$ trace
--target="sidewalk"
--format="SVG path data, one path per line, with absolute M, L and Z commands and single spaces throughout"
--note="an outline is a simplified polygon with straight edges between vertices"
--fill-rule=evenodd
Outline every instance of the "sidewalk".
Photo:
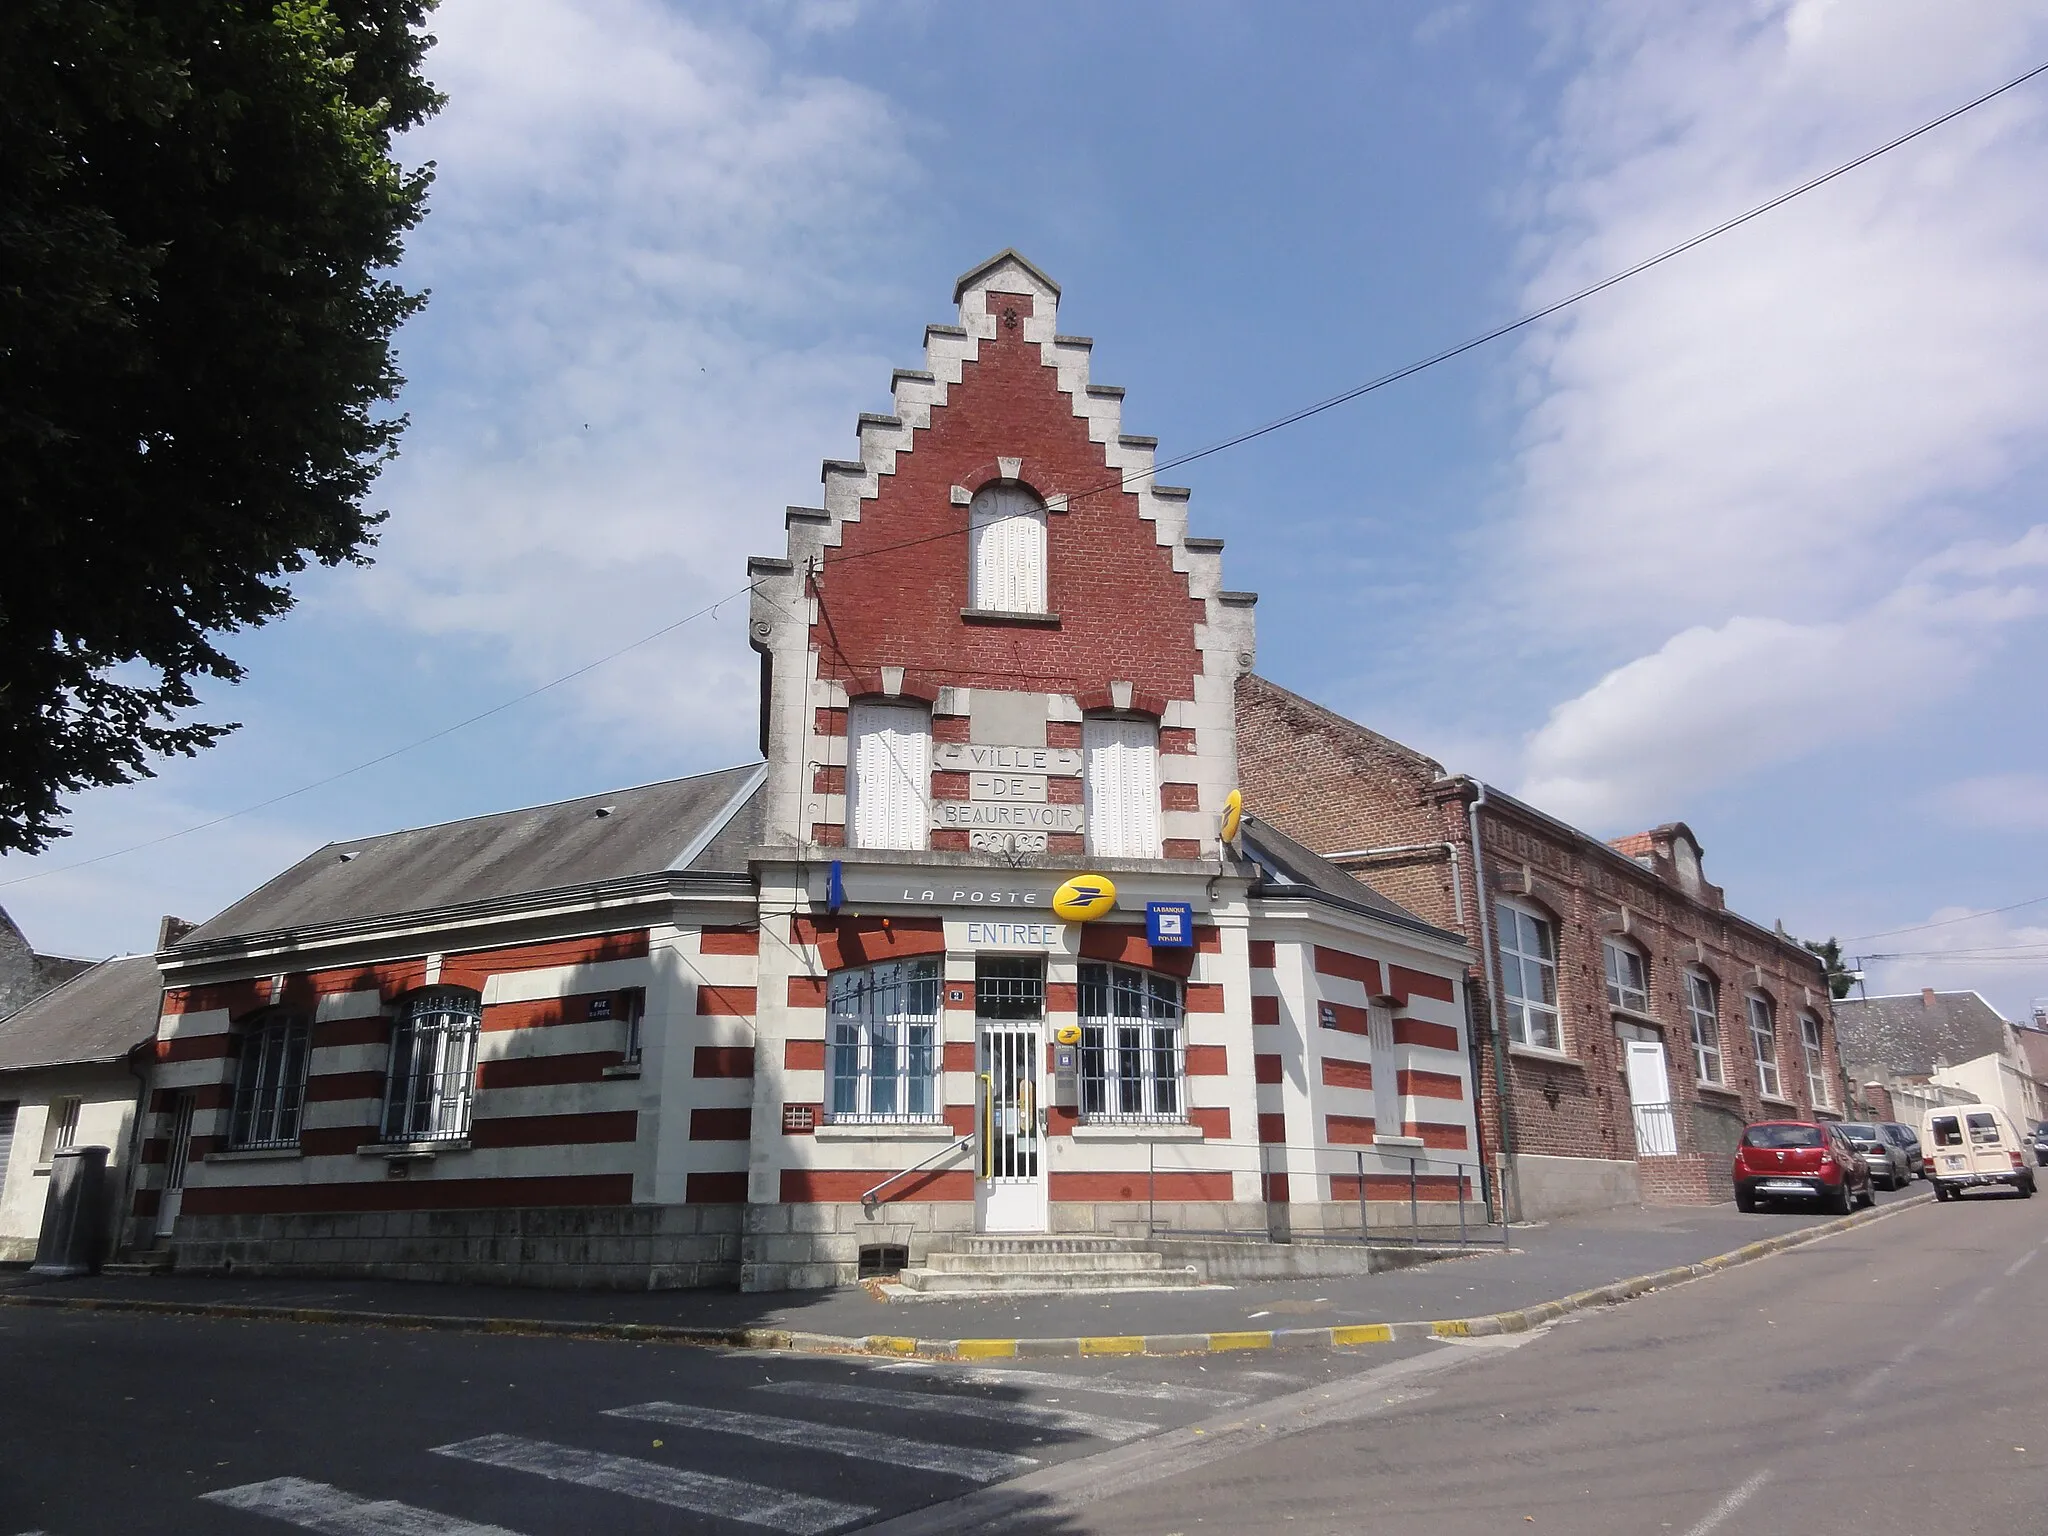
M 546 1331 L 633 1326 L 704 1331 L 704 1342 L 765 1343 L 753 1331 L 809 1335 L 797 1347 L 830 1347 L 823 1334 L 848 1343 L 883 1335 L 905 1349 L 909 1340 L 1135 1340 L 1147 1336 L 1226 1335 L 1375 1324 L 1419 1324 L 1516 1312 L 1637 1277 L 1697 1264 L 1762 1242 L 1816 1229 L 1836 1219 L 1817 1212 L 1743 1215 L 1727 1206 L 1620 1210 L 1513 1230 L 1511 1252 L 1486 1252 L 1379 1275 L 1303 1281 L 1272 1281 L 1190 1291 L 879 1301 L 863 1288 L 749 1295 L 727 1291 L 579 1292 L 377 1281 L 120 1276 L 51 1281 L 17 1271 L 0 1273 L 0 1303 L 73 1306 L 136 1301 L 198 1311 L 251 1307 L 372 1314 L 405 1327 L 407 1319 L 462 1319 L 515 1331 L 528 1322 Z M 1910 1190 L 1879 1196 L 1879 1210 L 1930 1198 Z

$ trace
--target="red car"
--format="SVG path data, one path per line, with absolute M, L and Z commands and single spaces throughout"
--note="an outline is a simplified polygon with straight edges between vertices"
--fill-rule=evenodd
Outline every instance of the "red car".
M 1867 1162 L 1834 1124 L 1809 1121 L 1774 1121 L 1752 1124 L 1745 1129 L 1734 1161 L 1733 1174 L 1738 1210 L 1752 1213 L 1762 1204 L 1787 1197 L 1814 1200 L 1838 1214 L 1874 1203 L 1874 1187 Z

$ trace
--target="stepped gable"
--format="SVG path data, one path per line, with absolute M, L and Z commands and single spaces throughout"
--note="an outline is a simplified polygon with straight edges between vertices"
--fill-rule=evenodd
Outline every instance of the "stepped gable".
M 757 577 L 780 568 L 816 581 L 789 583 L 787 601 L 813 596 L 811 633 L 819 678 L 843 684 L 849 693 L 895 693 L 932 700 L 944 685 L 1001 689 L 1041 687 L 1085 698 L 1121 680 L 1154 703 L 1192 699 L 1207 649 L 1229 649 L 1229 679 L 1251 664 L 1250 595 L 1222 592 L 1221 542 L 1187 536 L 1188 491 L 1153 483 L 1156 440 L 1123 431 L 1123 390 L 1089 382 L 1091 340 L 1058 333 L 1059 286 L 1016 252 L 1006 251 L 964 274 L 956 286 L 958 324 L 926 327 L 924 368 L 894 373 L 892 414 L 859 417 L 859 458 L 823 464 L 824 507 L 788 512 L 788 562 L 755 561 Z M 999 481 L 1028 486 L 1048 507 L 1049 608 L 1058 621 L 1024 625 L 963 624 L 968 601 L 967 504 L 977 490 Z M 901 684 L 884 688 L 881 668 L 904 668 Z

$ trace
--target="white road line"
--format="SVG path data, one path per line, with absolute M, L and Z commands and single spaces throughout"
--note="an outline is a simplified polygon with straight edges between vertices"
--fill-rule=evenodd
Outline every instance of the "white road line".
M 1751 1476 L 1730 1493 L 1713 1511 L 1686 1532 L 1684 1536 L 1708 1536 L 1749 1501 L 1771 1476 L 1770 1470 L 1766 1469 Z
M 2038 1247 L 2028 1251 L 2004 1270 L 2005 1277 L 2010 1278 L 2015 1276 L 2035 1257 L 2036 1253 L 2040 1251 Z
M 758 1384 L 756 1390 L 787 1395 L 862 1403 L 873 1406 L 970 1417 L 1096 1437 L 1121 1442 L 1154 1432 L 1158 1426 L 1147 1421 L 1121 1420 L 1058 1407 L 996 1401 L 957 1394 L 907 1391 L 845 1383 L 791 1380 Z
M 875 1509 L 790 1493 L 761 1485 L 676 1468 L 641 1459 L 597 1452 L 505 1434 L 495 1434 L 432 1449 L 433 1453 L 612 1492 L 691 1512 L 763 1526 L 797 1536 L 815 1536 L 874 1516 Z
M 1020 1474 L 1040 1464 L 1031 1456 L 905 1439 L 895 1434 L 660 1401 L 634 1406 L 604 1410 L 606 1416 L 651 1421 L 690 1429 L 730 1434 L 949 1475 L 983 1483 Z
M 202 1494 L 203 1500 L 268 1517 L 328 1536 L 518 1536 L 504 1527 L 472 1522 L 398 1502 L 367 1500 L 327 1484 L 293 1477 L 283 1477 Z
M 1174 1384 L 1126 1381 L 1111 1377 L 1091 1377 L 1019 1368 L 980 1368 L 954 1369 L 921 1362 L 892 1362 L 881 1369 L 893 1372 L 929 1373 L 948 1382 L 962 1381 L 978 1385 L 1002 1385 L 1011 1384 L 1095 1393 L 1111 1396 L 1185 1402 L 1226 1407 L 1237 1406 L 1250 1400 L 1248 1395 L 1207 1388 Z

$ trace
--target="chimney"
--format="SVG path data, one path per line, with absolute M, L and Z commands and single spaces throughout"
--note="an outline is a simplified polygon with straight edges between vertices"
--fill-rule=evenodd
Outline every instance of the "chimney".
M 1921 1001 L 1923 1008 L 1931 1009 L 1936 1005 L 1936 991 L 1930 987 L 1923 987 L 1921 994 Z
M 158 938 L 156 947 L 159 952 L 176 944 L 197 927 L 197 923 L 169 915 L 161 916 Z

